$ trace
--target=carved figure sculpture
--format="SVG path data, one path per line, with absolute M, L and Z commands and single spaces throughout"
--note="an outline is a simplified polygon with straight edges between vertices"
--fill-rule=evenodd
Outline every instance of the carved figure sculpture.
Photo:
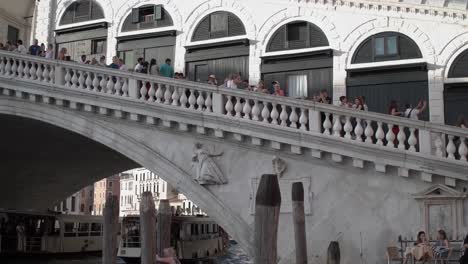
M 279 177 L 282 177 L 283 172 L 285 171 L 287 166 L 285 161 L 283 160 L 277 156 L 276 155 L 272 161 L 273 170 L 275 174 Z
M 218 166 L 215 162 L 213 158 L 221 156 L 224 154 L 222 152 L 218 154 L 211 154 L 206 150 L 202 147 L 204 146 L 200 143 L 196 143 L 195 146 L 194 154 L 192 158 L 192 162 L 196 169 L 196 176 L 195 180 L 202 185 L 212 185 L 225 184 L 228 182 L 227 180 Z

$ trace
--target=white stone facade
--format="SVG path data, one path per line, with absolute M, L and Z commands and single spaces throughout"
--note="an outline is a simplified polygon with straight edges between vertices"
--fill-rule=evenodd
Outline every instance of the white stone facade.
M 164 0 L 96 0 L 104 9 L 105 17 L 104 21 L 109 22 L 107 48 L 107 59 L 116 54 L 116 37 L 122 36 L 155 32 L 172 29 L 178 30 L 175 51 L 175 71 L 183 71 L 185 66 L 185 46 L 202 44 L 246 37 L 250 40 L 250 80 L 253 84 L 259 80 L 261 57 L 269 54 L 265 52 L 268 41 L 275 30 L 286 23 L 296 20 L 304 20 L 313 23 L 324 31 L 334 52 L 333 78 L 334 100 L 338 100 L 339 96 L 346 94 L 346 71 L 350 66 L 350 61 L 359 44 L 368 37 L 379 32 L 392 31 L 401 32 L 415 41 L 423 55 L 423 61 L 428 63 L 429 99 L 431 108 L 430 121 L 444 123 L 444 109 L 443 92 L 447 71 L 456 55 L 468 47 L 466 3 L 458 1 L 450 1 L 445 5 L 440 1 L 425 1 L 423 5 L 418 1 L 323 1 L 277 0 L 273 1 L 223 0 L 202 1 Z M 246 29 L 246 36 L 191 42 L 191 37 L 195 27 L 202 18 L 215 11 L 230 11 L 241 19 Z M 173 18 L 174 27 L 151 29 L 124 33 L 120 32 L 124 18 L 130 14 L 131 9 L 146 4 L 162 4 Z M 40 1 L 38 8 L 35 34 L 41 42 L 53 41 L 53 29 L 72 27 L 89 23 L 87 22 L 61 26 L 57 23 L 64 11 L 73 1 L 59 0 Z M 303 50 L 277 52 L 283 54 L 303 52 Z M 410 63 L 411 61 L 400 61 L 397 63 Z

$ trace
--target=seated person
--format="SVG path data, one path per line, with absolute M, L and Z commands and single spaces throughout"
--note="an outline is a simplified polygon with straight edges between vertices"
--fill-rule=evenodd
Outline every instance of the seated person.
M 426 235 L 424 231 L 420 231 L 417 236 L 417 239 L 415 243 L 414 242 L 414 247 L 411 248 L 405 252 L 405 263 L 407 263 L 410 256 L 413 256 L 417 261 L 421 261 L 423 263 L 427 263 L 431 260 L 432 256 L 432 250 L 430 245 L 426 238 Z
M 446 232 L 443 230 L 439 230 L 438 233 L 438 238 L 434 246 L 435 246 L 434 251 L 436 257 L 439 258 L 447 258 L 449 253 L 449 242 L 447 238 Z
M 468 235 L 467 235 L 464 240 L 463 245 L 463 247 L 465 251 L 463 255 L 460 259 L 460 264 L 468 264 Z

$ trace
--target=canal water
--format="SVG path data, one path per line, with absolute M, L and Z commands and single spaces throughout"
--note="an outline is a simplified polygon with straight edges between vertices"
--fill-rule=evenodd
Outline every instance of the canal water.
M 32 258 L 24 259 L 0 259 L 0 264 L 101 264 L 100 257 L 94 257 L 89 256 L 78 258 L 79 257 L 71 258 L 54 258 L 30 259 Z M 234 244 L 230 247 L 228 255 L 218 258 L 215 263 L 220 264 L 252 264 L 253 262 L 245 255 L 241 249 L 238 244 Z M 121 260 L 119 260 L 117 264 L 126 264 Z

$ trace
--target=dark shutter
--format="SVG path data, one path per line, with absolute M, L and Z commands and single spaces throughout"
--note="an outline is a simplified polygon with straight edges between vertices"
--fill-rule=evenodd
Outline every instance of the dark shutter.
M 267 51 L 275 51 L 284 50 L 286 45 L 286 28 L 287 27 L 283 26 L 275 32 L 273 36 L 269 42 L 269 44 L 267 47 Z
M 326 36 L 322 30 L 318 27 L 314 25 L 309 23 L 310 44 L 310 47 L 315 47 L 328 46 L 329 44 L 328 40 Z
M 76 3 L 73 3 L 68 7 L 62 16 L 61 20 L 60 21 L 60 25 L 70 24 L 73 23 L 73 20 L 75 12 L 75 7 Z
M 400 34 L 399 39 L 399 47 L 400 59 L 408 59 L 421 58 L 422 56 L 420 51 L 418 47 L 414 41 L 407 37 Z
M 445 123 L 451 125 L 456 125 L 457 119 L 459 115 L 463 115 L 468 118 L 468 109 L 467 105 L 468 99 L 468 84 L 460 84 L 458 85 L 446 85 L 445 88 L 444 93 Z
M 274 33 L 267 46 L 267 51 L 273 51 L 308 48 L 328 46 L 329 44 L 326 36 L 321 29 L 314 25 L 310 23 L 302 21 L 295 21 L 281 27 Z
M 453 78 L 468 77 L 468 49 L 461 54 L 457 57 L 450 69 L 448 77 Z
M 91 20 L 101 19 L 105 17 L 102 8 L 97 3 L 93 2 L 92 1 L 91 12 Z
M 210 18 L 211 17 L 207 16 L 199 23 L 196 29 L 192 38 L 192 41 L 206 40 L 210 38 L 210 31 L 209 33 L 210 27 Z
M 162 20 L 163 18 L 163 10 L 162 5 L 155 5 L 154 8 L 154 19 L 157 20 Z
M 13 45 L 13 43 L 16 44 L 18 40 L 19 36 L 19 29 L 16 28 L 12 26 L 8 25 L 7 40 L 11 42 Z
M 91 2 L 88 0 L 89 1 L 84 1 L 76 2 L 75 13 L 75 18 L 82 17 L 88 17 L 89 19 L 90 14 Z
M 228 24 L 229 36 L 234 36 L 245 35 L 246 33 L 245 28 L 241 20 L 236 16 L 232 14 L 229 14 L 228 20 Z
M 132 8 L 131 18 L 131 22 L 134 24 L 138 23 L 140 22 L 139 9 L 140 8 Z
M 370 39 L 361 44 L 361 45 L 356 53 L 354 58 L 353 63 L 362 63 L 369 62 L 373 61 L 373 48 L 372 43 L 373 45 L 372 39 Z

